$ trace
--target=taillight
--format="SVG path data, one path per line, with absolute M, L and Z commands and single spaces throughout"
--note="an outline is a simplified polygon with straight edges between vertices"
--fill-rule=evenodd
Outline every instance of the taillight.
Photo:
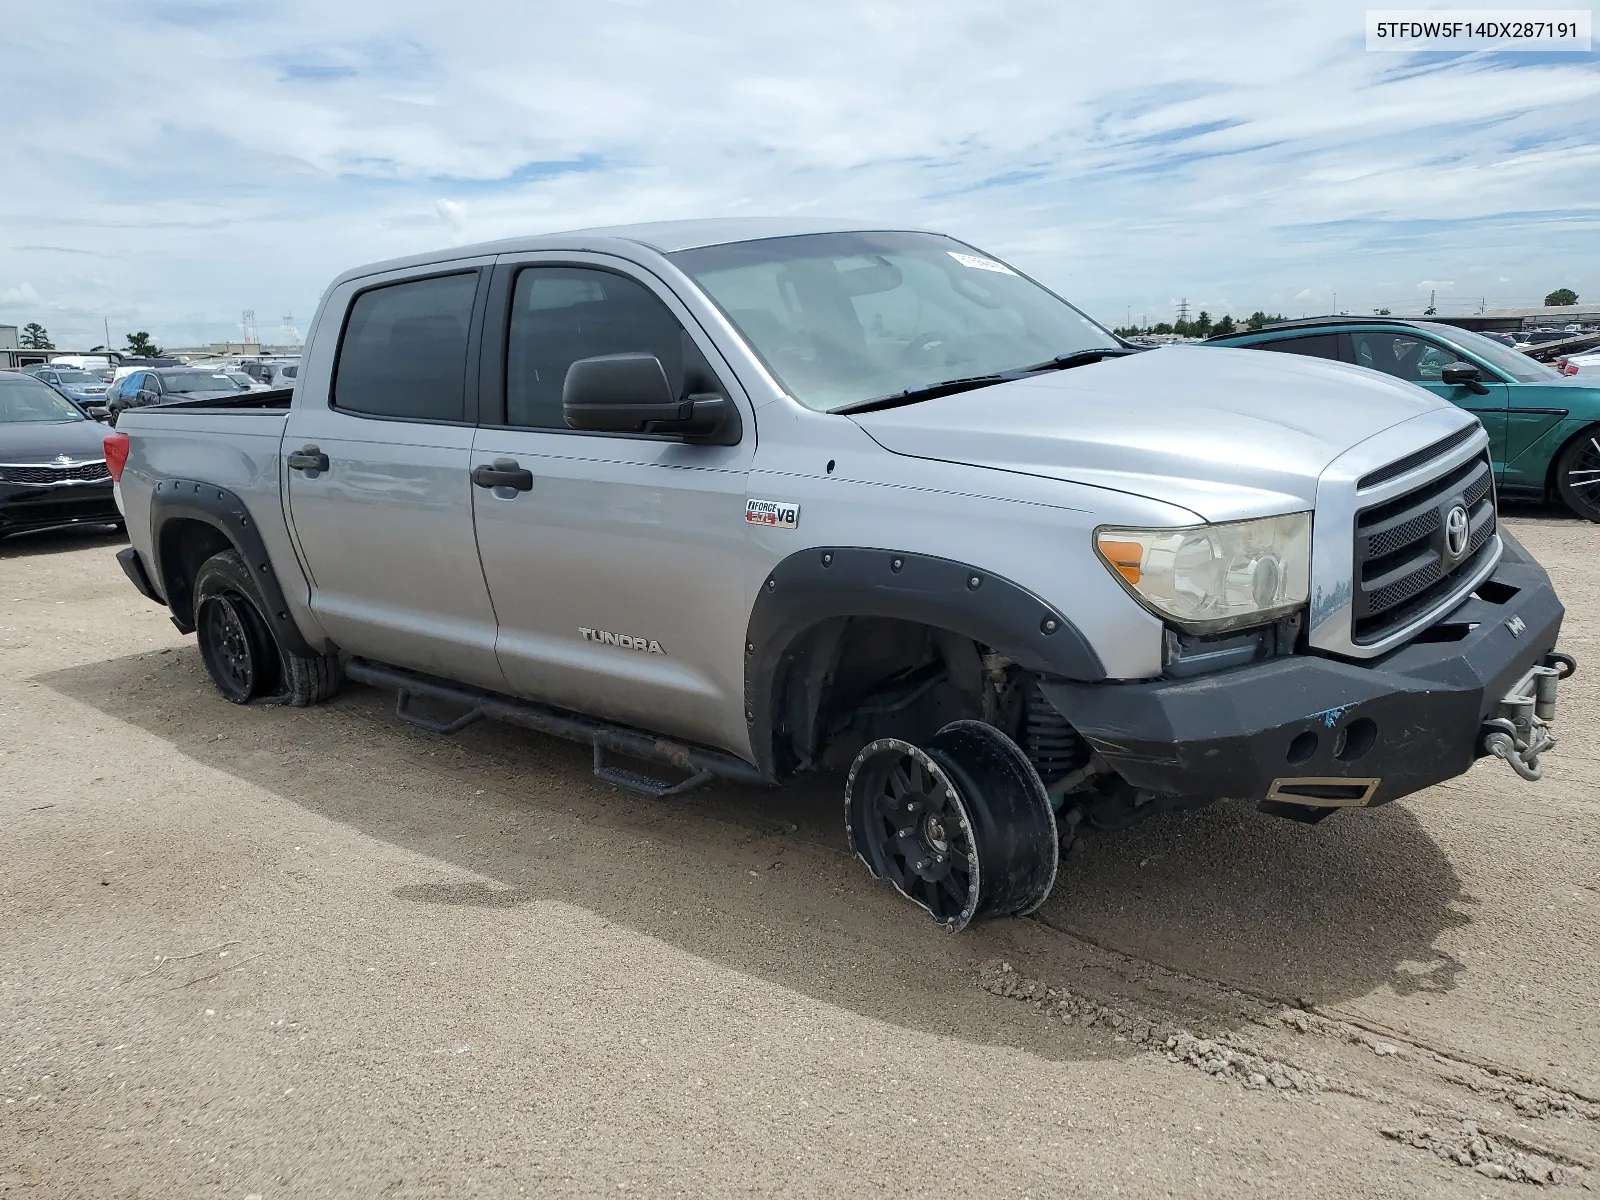
M 114 433 L 104 437 L 103 444 L 106 463 L 113 481 L 119 482 L 125 468 L 130 448 L 130 437 L 123 433 Z

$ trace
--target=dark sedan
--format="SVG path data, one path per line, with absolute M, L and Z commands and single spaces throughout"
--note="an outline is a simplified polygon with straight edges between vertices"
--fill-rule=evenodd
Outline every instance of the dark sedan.
M 53 388 L 26 374 L 0 371 L 0 536 L 61 526 L 121 523 L 121 519 L 103 449 L 104 428 Z
M 242 388 L 224 373 L 191 368 L 158 368 L 135 371 L 113 385 L 107 399 L 110 421 L 114 426 L 118 414 L 127 408 L 221 397 L 237 396 Z

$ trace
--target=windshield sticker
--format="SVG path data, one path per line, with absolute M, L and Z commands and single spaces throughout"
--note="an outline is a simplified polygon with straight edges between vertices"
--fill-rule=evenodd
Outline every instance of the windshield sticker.
M 754 499 L 748 499 L 745 519 L 747 523 L 782 529 L 796 529 L 798 524 L 799 505 L 794 503 Z
M 966 267 L 1013 276 L 1017 273 L 1001 262 L 979 256 L 951 251 L 947 251 L 950 257 Z

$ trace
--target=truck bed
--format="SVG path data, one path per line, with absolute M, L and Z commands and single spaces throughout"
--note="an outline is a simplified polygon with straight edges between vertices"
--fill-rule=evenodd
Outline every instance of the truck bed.
M 191 413 L 197 410 L 217 409 L 231 411 L 244 410 L 281 410 L 287 413 L 294 393 L 292 387 L 254 392 L 243 392 L 236 396 L 199 398 L 195 400 L 146 405 L 123 410 L 123 416 L 136 411 L 141 413 L 171 410 Z

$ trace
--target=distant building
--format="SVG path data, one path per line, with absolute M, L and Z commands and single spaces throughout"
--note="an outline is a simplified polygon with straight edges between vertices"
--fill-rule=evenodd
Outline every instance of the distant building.
M 10 325 L 0 325 L 0 349 L 19 349 L 18 327 Z
M 1548 306 L 1489 310 L 1480 314 L 1407 318 L 1432 320 L 1470 330 L 1507 333 L 1543 327 L 1563 328 L 1571 324 L 1590 326 L 1600 325 L 1600 301 L 1561 306 Z

